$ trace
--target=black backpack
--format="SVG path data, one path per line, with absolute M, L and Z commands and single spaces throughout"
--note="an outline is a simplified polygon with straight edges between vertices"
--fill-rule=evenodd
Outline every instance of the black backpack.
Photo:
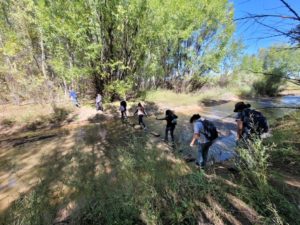
M 123 102 L 122 100 L 120 105 L 124 107 L 126 109 L 127 108 L 127 104 L 126 101 L 123 100 Z
M 265 133 L 269 131 L 269 127 L 268 122 L 266 118 L 262 113 L 252 109 L 245 109 L 242 114 L 242 117 L 243 125 L 250 130 L 250 133 L 254 133 L 259 134 Z
M 216 127 L 211 121 L 204 119 L 206 120 L 201 121 L 203 125 L 204 129 L 204 134 L 206 138 L 210 141 L 212 141 L 216 139 L 217 137 L 218 139 L 218 132 Z

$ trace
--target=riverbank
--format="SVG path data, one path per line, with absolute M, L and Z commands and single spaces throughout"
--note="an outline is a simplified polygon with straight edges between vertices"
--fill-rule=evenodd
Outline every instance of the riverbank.
M 6 134 L 6 138 L 13 137 L 17 139 L 1 145 L 0 160 L 0 221 L 9 222 L 21 219 L 25 224 L 33 221 L 37 224 L 51 224 L 56 223 L 90 224 L 94 221 L 100 221 L 104 223 L 141 224 L 192 224 L 201 223 L 224 224 L 278 224 L 282 223 L 297 224 L 298 190 L 298 175 L 292 168 L 299 168 L 295 161 L 295 148 L 292 155 L 283 141 L 292 141 L 296 143 L 297 138 L 291 134 L 298 132 L 299 114 L 282 118 L 280 123 L 273 125 L 274 138 L 267 140 L 266 145 L 256 145 L 258 154 L 265 151 L 266 155 L 255 155 L 250 161 L 253 170 L 235 168 L 225 163 L 218 163 L 208 167 L 204 171 L 200 171 L 191 163 L 186 162 L 184 156 L 188 154 L 196 154 L 196 150 L 189 147 L 191 129 L 188 119 L 191 113 L 206 110 L 205 116 L 216 117 L 217 127 L 223 130 L 235 130 L 234 118 L 225 121 L 219 119 L 232 110 L 234 102 L 220 98 L 205 104 L 198 104 L 199 96 L 194 96 L 193 102 L 177 108 L 164 98 L 160 101 L 146 103 L 146 108 L 150 115 L 145 121 L 148 126 L 148 132 L 133 129 L 130 123 L 137 123 L 136 118 L 129 118 L 129 123 L 122 123 L 119 119 L 118 103 L 105 105 L 105 113 L 97 113 L 91 103 L 78 109 L 71 106 L 71 111 L 67 113 L 59 106 L 49 114 L 49 118 L 61 118 L 59 123 L 49 123 L 53 128 L 47 130 L 39 123 L 28 137 L 28 130 L 20 130 L 19 136 Z M 175 148 L 165 144 L 159 137 L 155 137 L 149 132 L 154 131 L 163 135 L 165 123 L 155 120 L 155 115 L 164 115 L 164 106 L 182 114 L 175 131 L 176 141 Z M 132 115 L 137 102 L 129 102 L 129 114 Z M 283 158 L 291 160 L 288 164 L 282 162 Z M 181 102 L 191 96 L 182 96 Z M 270 147 L 271 143 L 275 143 L 278 147 Z

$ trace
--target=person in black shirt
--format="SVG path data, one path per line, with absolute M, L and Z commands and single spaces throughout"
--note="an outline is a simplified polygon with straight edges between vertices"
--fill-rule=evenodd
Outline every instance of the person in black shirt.
M 167 124 L 166 123 L 165 135 L 165 139 L 164 139 L 167 143 L 168 139 L 168 134 L 170 131 L 171 138 L 173 143 L 174 141 L 174 131 L 177 123 L 177 119 L 178 117 L 170 110 L 166 110 L 164 118 L 155 118 L 158 120 L 166 120 Z

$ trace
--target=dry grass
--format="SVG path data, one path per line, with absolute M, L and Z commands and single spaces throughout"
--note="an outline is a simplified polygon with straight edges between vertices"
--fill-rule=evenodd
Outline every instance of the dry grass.
M 47 117 L 54 113 L 54 110 L 53 105 L 49 104 L 32 104 L 28 105 L 1 105 L 0 108 L 0 121 L 14 121 L 14 124 L 25 124 L 33 122 L 37 120 L 38 119 L 42 119 Z M 73 108 L 71 104 L 67 102 L 63 103 L 60 103 L 55 106 L 59 108 L 64 108 L 71 111 Z

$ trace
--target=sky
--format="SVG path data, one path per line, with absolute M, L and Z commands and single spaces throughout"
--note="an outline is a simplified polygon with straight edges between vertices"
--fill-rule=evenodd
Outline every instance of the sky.
M 252 20 L 244 20 L 236 21 L 236 29 L 235 38 L 242 40 L 245 46 L 245 54 L 254 54 L 261 48 L 265 48 L 270 46 L 274 44 L 283 43 L 289 43 L 289 39 L 284 37 L 277 37 L 267 38 L 277 34 L 276 32 L 269 29 L 259 24 Z M 235 12 L 235 19 L 245 17 L 251 14 L 274 14 L 279 15 L 294 16 L 283 4 L 280 0 L 229 0 L 234 4 Z M 295 27 L 294 21 L 280 18 L 276 19 L 270 17 L 260 20 L 264 23 L 280 29 L 281 30 L 290 30 L 291 27 Z M 286 1 L 300 16 L 300 0 L 286 0 Z

